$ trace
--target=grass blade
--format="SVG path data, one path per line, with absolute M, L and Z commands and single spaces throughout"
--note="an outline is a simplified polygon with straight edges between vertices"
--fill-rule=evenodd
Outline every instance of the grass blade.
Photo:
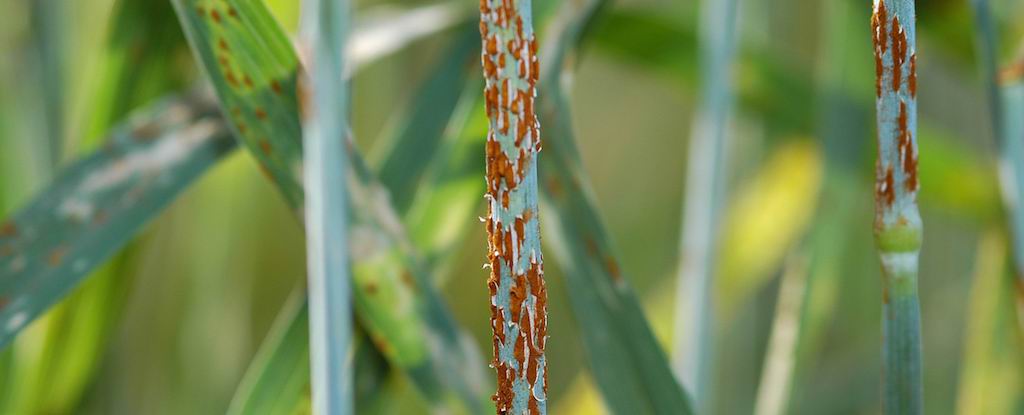
M 37 43 L 38 61 L 38 69 L 42 74 L 41 83 L 46 124 L 46 140 L 38 140 L 46 147 L 51 168 L 57 166 L 63 154 L 64 130 L 66 116 L 65 95 L 66 84 L 64 75 L 65 61 L 65 32 L 68 27 L 66 8 L 59 3 L 49 0 L 31 2 L 31 26 Z
M 1010 232 L 1012 239 L 1013 258 L 1016 265 L 1018 280 L 1018 315 L 1021 337 L 1024 338 L 1024 271 L 1024 209 L 1021 209 L 1024 192 L 1024 143 L 1020 142 L 1024 134 L 1024 124 L 1019 117 L 1024 108 L 1024 75 L 1018 66 L 1012 66 L 1000 75 L 998 68 L 999 56 L 999 43 L 996 32 L 996 23 L 988 0 L 973 0 L 972 5 L 974 9 L 977 40 L 984 82 L 989 96 L 990 113 L 994 135 L 999 147 L 999 156 L 1001 163 L 1000 176 L 1003 198 L 1003 205 L 1007 212 Z
M 494 397 L 498 413 L 547 414 L 547 364 L 544 350 L 547 339 L 547 290 L 544 278 L 539 219 L 537 175 L 537 160 L 541 145 L 539 126 L 534 109 L 539 67 L 536 42 L 532 21 L 531 0 L 488 0 L 480 2 L 482 55 L 485 83 L 486 112 L 490 120 L 486 146 L 487 216 L 485 224 L 488 234 L 490 277 L 487 282 L 490 293 L 491 326 L 493 330 L 493 366 L 497 373 L 497 391 Z
M 1014 279 L 1008 271 L 1012 258 L 1008 258 L 1006 235 L 1000 230 L 992 229 L 983 234 L 978 244 L 968 308 L 968 318 L 964 339 L 962 371 L 960 376 L 957 397 L 956 413 L 962 415 L 977 414 L 1007 415 L 1020 413 L 1024 406 L 1024 371 L 1015 369 L 1024 367 L 1024 348 L 1019 337 L 1011 334 L 1014 330 Z
M 306 108 L 303 124 L 304 166 L 308 276 L 308 303 L 310 326 L 310 350 L 312 378 L 312 413 L 346 415 L 354 412 L 353 394 L 352 343 L 353 335 L 349 259 L 346 195 L 348 111 L 347 77 L 342 77 L 347 61 L 344 56 L 351 7 L 348 1 L 304 0 L 301 35 L 312 51 L 309 90 L 311 108 Z
M 457 38 L 442 55 L 436 68 L 415 94 L 415 99 L 410 102 L 411 111 L 397 128 L 397 133 L 381 146 L 387 154 L 378 171 L 380 180 L 392 193 L 393 204 L 398 211 L 406 211 L 417 193 L 423 172 L 434 158 L 446 127 L 460 97 L 460 92 L 476 55 L 479 36 L 476 26 L 468 26 L 460 30 Z
M 95 266 L 113 254 L 182 190 L 234 146 L 225 128 L 211 107 L 198 104 L 198 99 L 166 101 L 115 129 L 107 147 L 67 168 L 47 189 L 5 223 L 0 231 L 0 347 L 6 344 L 28 323 L 66 294 Z
M 297 291 L 287 302 L 277 317 L 261 347 L 254 358 L 250 367 L 259 369 L 247 371 L 226 413 L 230 415 L 252 414 L 273 415 L 291 415 L 304 403 L 310 379 L 309 343 L 307 341 L 309 333 L 308 316 L 304 295 Z
M 549 139 L 545 143 L 546 154 L 541 160 L 542 201 L 549 214 L 547 241 L 566 273 L 566 283 L 572 307 L 580 326 L 590 368 L 607 404 L 614 413 L 651 414 L 691 414 L 689 400 L 675 379 L 664 352 L 657 342 L 645 317 L 639 301 L 619 267 L 606 232 L 592 200 L 576 147 L 567 100 L 559 82 L 567 57 L 575 48 L 582 32 L 606 1 L 593 0 L 585 2 L 567 2 L 557 17 L 544 49 L 539 110 Z
M 806 260 L 795 253 L 783 272 L 772 328 L 758 391 L 755 408 L 755 415 L 780 415 L 786 413 L 795 363 L 802 313 L 802 305 L 807 292 L 807 273 Z
M 703 80 L 700 106 L 693 124 L 689 151 L 676 305 L 675 324 L 674 371 L 694 398 L 694 404 L 698 411 L 709 409 L 711 352 L 714 342 L 712 338 L 714 321 L 712 300 L 718 241 L 719 215 L 724 197 L 725 156 L 728 122 L 731 116 L 732 98 L 732 69 L 734 58 L 737 6 L 737 0 L 711 0 L 702 2 L 701 34 L 699 38 Z
M 485 192 L 485 182 L 479 179 L 480 173 L 485 171 L 485 160 L 479 156 L 485 147 L 488 122 L 479 91 L 483 88 L 482 79 L 475 75 L 472 80 L 464 83 L 463 92 L 449 124 L 449 130 L 430 164 L 427 168 L 416 195 L 405 215 L 413 242 L 423 249 L 425 260 L 436 270 L 445 270 L 460 242 L 475 222 L 478 209 L 482 202 L 479 195 Z
M 1021 140 L 1024 135 L 1024 120 L 1019 115 L 1024 112 L 1024 73 L 1007 71 L 1002 81 L 1003 85 L 1000 89 L 999 93 L 1003 114 L 1002 118 L 1001 141 L 1003 165 L 1009 167 L 1000 170 L 1000 178 L 1003 185 L 1004 201 L 1008 207 L 1011 225 L 1010 229 L 1013 236 L 1013 255 L 1016 266 L 1017 317 L 1020 338 L 1024 340 L 1024 275 L 1019 272 L 1024 266 L 1024 209 L 1021 209 L 1020 197 L 1024 194 L 1024 144 Z M 1011 195 L 1017 196 L 1015 201 Z
M 922 237 L 922 227 L 917 205 L 918 178 L 917 173 L 916 50 L 915 10 L 913 0 L 875 0 L 872 19 L 872 34 L 877 68 L 876 99 L 879 154 L 875 174 L 875 236 L 881 261 L 883 278 L 884 374 L 884 411 L 891 414 L 919 414 L 923 412 L 923 397 L 921 356 L 920 308 L 917 291 L 918 261 Z
M 357 152 L 349 151 L 351 170 L 347 180 L 352 207 L 350 232 L 353 268 L 355 310 L 374 342 L 391 364 L 408 374 L 424 397 L 438 408 L 455 404 L 477 414 L 486 406 L 482 365 L 478 353 L 456 324 L 415 253 L 395 212 L 388 201 L 386 192 L 369 172 Z M 302 210 L 302 186 L 297 174 L 301 167 L 301 141 L 296 83 L 299 70 L 297 58 L 283 34 L 261 3 L 238 0 L 228 1 L 174 0 L 176 10 L 197 58 L 213 82 L 225 113 L 237 134 L 278 185 L 288 202 L 297 210 Z

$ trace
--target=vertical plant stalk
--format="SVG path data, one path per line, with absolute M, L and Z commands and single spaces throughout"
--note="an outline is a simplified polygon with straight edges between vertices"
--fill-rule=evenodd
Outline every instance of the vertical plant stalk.
M 350 6 L 348 1 L 305 0 L 303 5 L 302 36 L 311 49 L 310 82 L 311 107 L 306 108 L 303 115 L 305 204 L 309 286 L 310 358 L 312 381 L 312 406 L 314 414 L 348 415 L 353 413 L 352 338 L 353 324 L 347 237 L 346 177 L 348 173 L 346 143 L 348 124 L 348 103 L 347 78 L 344 74 L 344 53 Z
M 883 282 L 883 337 L 884 411 L 888 414 L 919 414 L 923 412 L 922 387 L 920 312 L 917 290 L 918 260 L 922 239 L 922 225 L 917 205 L 918 179 L 917 174 L 918 160 L 916 98 L 916 48 L 914 0 L 875 0 L 871 22 L 876 66 L 876 98 L 878 157 L 876 164 L 875 200 L 876 204 L 874 231 L 881 262 Z
M 546 414 L 547 377 L 544 351 L 546 340 L 547 295 L 543 272 L 538 211 L 537 160 L 540 149 L 539 124 L 534 112 L 534 101 L 539 71 L 536 40 L 533 31 L 530 0 L 485 0 L 480 3 L 482 50 L 481 58 L 485 77 L 486 112 L 489 118 L 489 129 L 486 144 L 486 169 L 488 216 L 485 223 L 488 232 L 490 276 L 488 283 L 491 297 L 494 367 L 497 372 L 497 391 L 493 397 L 498 414 Z
M 699 42 L 703 84 L 700 108 L 693 123 L 689 152 L 675 319 L 674 371 L 681 381 L 684 388 L 692 393 L 696 410 L 706 409 L 709 379 L 708 372 L 711 359 L 713 307 L 711 303 L 719 217 L 723 196 L 724 156 L 727 124 L 732 104 L 730 69 L 734 60 L 737 0 L 708 0 L 701 3 L 703 15 Z

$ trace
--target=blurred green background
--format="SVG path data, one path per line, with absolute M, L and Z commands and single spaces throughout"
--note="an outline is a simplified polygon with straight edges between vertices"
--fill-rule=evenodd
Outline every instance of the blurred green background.
M 880 412 L 881 287 L 873 239 L 874 73 L 869 27 L 870 2 L 843 0 L 740 1 L 739 54 L 735 69 L 737 108 L 728 145 L 728 182 L 718 274 L 714 413 L 751 414 L 755 405 L 783 271 L 801 265 L 813 276 L 807 290 L 811 313 L 803 322 L 814 329 L 798 348 L 792 412 L 804 414 L 871 414 Z M 185 193 L 120 254 L 81 285 L 67 301 L 36 323 L 0 356 L 0 413 L 222 414 L 248 364 L 289 293 L 305 279 L 302 227 L 247 153 L 235 152 Z M 918 3 L 921 210 L 926 228 L 920 276 L 927 414 L 1024 413 L 1024 350 L 1013 309 L 1014 293 L 989 115 L 975 52 L 975 28 L 968 0 L 933 0 Z M 619 0 L 606 9 L 589 31 L 571 85 L 571 102 L 583 163 L 597 202 L 630 277 L 666 350 L 670 345 L 688 143 L 698 88 L 697 1 Z M 111 124 L 168 92 L 186 90 L 201 78 L 169 3 L 161 0 L 2 0 L 0 18 L 0 210 L 6 217 L 44 186 L 61 165 L 98 147 Z M 375 145 L 399 120 L 412 95 L 458 30 L 451 30 L 422 40 L 363 68 L 354 78 L 353 123 L 358 146 L 373 159 Z M 550 290 L 548 356 L 552 413 L 596 413 L 602 406 L 588 375 L 558 264 L 549 260 L 546 274 Z M 484 227 L 473 224 L 443 272 L 443 291 L 457 319 L 474 334 L 481 350 L 489 350 L 490 336 Z M 1024 2 L 994 0 L 1004 65 L 1012 61 L 1024 36 Z M 423 406 L 401 375 L 391 375 L 385 413 L 417 413 Z M 358 19 L 387 8 L 406 8 L 427 2 L 356 1 Z M 295 29 L 298 1 L 267 0 L 286 28 Z M 548 15 L 559 3 L 535 2 L 537 16 Z M 474 2 L 463 2 L 471 20 Z

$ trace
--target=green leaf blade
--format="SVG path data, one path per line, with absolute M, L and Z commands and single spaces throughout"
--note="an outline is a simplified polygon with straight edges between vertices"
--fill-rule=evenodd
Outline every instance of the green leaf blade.
M 116 128 L 108 145 L 103 149 L 69 167 L 42 193 L 4 224 L 0 235 L 0 346 L 7 344 L 19 330 L 65 295 L 92 269 L 113 254 L 203 172 L 234 147 L 226 128 L 210 107 L 195 105 L 195 100 L 183 101 L 170 100 Z

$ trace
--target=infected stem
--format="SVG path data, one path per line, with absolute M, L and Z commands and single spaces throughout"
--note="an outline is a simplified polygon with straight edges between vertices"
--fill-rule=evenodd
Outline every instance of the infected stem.
M 546 340 L 546 296 L 538 221 L 537 156 L 541 148 L 539 125 L 534 112 L 535 89 L 539 73 L 537 46 L 532 27 L 530 0 L 485 0 L 480 3 L 481 21 L 480 27 L 483 44 L 481 59 L 486 81 L 485 92 L 487 114 L 490 120 L 486 146 L 486 157 L 488 214 L 486 225 L 488 231 L 490 276 L 488 282 L 491 298 L 494 360 L 492 364 L 497 373 L 497 391 L 493 397 L 498 414 L 546 414 L 547 377 L 544 351 Z
M 917 206 L 919 183 L 917 176 L 918 150 L 916 132 L 916 55 L 915 14 L 913 0 L 875 0 L 871 22 L 876 66 L 876 94 L 878 157 L 876 165 L 875 199 L 876 203 L 874 230 L 882 266 L 883 286 L 883 316 L 884 411 L 889 414 L 920 414 L 923 410 L 922 398 L 920 313 L 917 292 L 918 260 L 922 238 L 922 225 Z

